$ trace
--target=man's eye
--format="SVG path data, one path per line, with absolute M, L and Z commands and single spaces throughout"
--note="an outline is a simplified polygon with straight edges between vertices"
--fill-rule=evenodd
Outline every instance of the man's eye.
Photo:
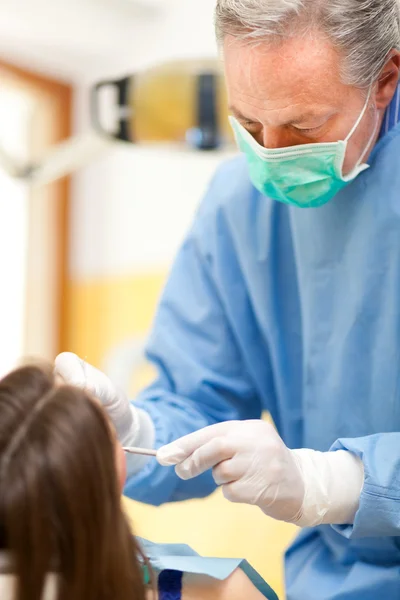
M 302 133 L 310 133 L 317 132 L 320 128 L 321 130 L 322 125 L 318 125 L 320 126 L 310 128 L 306 128 L 294 127 L 296 130 Z
M 241 125 L 247 129 L 254 129 L 261 125 L 260 124 L 252 121 L 247 121 L 243 120 L 242 122 L 241 120 Z

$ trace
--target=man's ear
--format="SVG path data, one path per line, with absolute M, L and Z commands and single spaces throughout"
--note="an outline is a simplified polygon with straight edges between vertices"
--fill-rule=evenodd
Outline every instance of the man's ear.
M 400 76 L 400 52 L 397 50 L 393 50 L 390 55 L 381 73 L 378 81 L 378 85 L 375 98 L 377 108 L 380 110 L 385 110 L 392 100 L 399 82 Z

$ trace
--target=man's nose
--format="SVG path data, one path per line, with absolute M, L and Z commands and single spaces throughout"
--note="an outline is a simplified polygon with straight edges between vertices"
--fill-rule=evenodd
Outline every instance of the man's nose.
M 277 128 L 277 127 L 264 126 L 262 130 L 259 133 L 256 138 L 258 143 L 264 147 L 270 149 L 277 149 L 287 147 L 295 144 L 296 143 L 293 139 L 289 132 L 282 127 Z

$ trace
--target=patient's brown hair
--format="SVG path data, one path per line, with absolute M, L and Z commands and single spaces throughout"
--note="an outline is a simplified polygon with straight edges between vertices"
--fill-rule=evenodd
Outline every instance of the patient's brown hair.
M 59 582 L 57 600 L 143 600 L 145 596 L 141 566 L 139 560 L 141 554 L 121 508 L 119 483 L 115 462 L 115 446 L 110 424 L 101 407 L 84 391 L 68 385 L 56 385 L 51 367 L 23 366 L 0 380 L 0 544 L 13 560 L 13 571 L 17 576 L 17 600 L 42 600 L 46 575 L 51 572 L 57 573 Z

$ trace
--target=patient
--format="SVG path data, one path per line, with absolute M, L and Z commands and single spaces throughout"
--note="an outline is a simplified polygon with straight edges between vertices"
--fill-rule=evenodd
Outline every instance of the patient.
M 125 480 L 125 458 L 108 419 L 100 405 L 86 391 L 66 385 L 55 379 L 51 367 L 34 365 L 18 368 L 0 381 L 0 600 L 142 600 L 154 598 L 176 600 L 237 599 L 256 600 L 267 597 L 257 589 L 241 569 L 236 569 L 222 581 L 210 577 L 181 574 L 178 570 L 161 572 L 149 565 L 140 543 L 133 535 L 121 507 L 120 496 Z M 150 573 L 150 585 L 145 583 L 145 572 Z M 153 548 L 157 555 L 157 544 Z

